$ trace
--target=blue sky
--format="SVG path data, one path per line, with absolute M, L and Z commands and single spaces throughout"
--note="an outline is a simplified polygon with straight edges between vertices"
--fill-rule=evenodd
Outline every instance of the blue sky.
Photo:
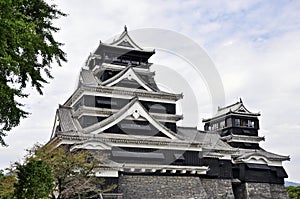
M 56 108 L 66 100 L 74 90 L 79 71 L 88 55 L 96 48 L 100 40 L 104 41 L 114 35 L 123 31 L 123 27 L 126 23 L 129 30 L 148 27 L 168 29 L 185 35 L 195 41 L 204 48 L 214 62 L 223 82 L 226 99 L 226 104 L 235 103 L 241 96 L 247 108 L 255 112 L 260 111 L 262 115 L 260 119 L 261 125 L 260 135 L 266 137 L 266 141 L 261 145 L 266 149 L 284 155 L 291 155 L 291 161 L 284 164 L 291 180 L 300 182 L 300 174 L 297 168 L 300 164 L 300 149 L 299 145 L 300 135 L 300 55 L 300 1 L 265 1 L 261 0 L 237 1 L 224 0 L 218 1 L 164 1 L 160 0 L 148 1 L 144 0 L 128 1 L 107 1 L 91 0 L 87 1 L 74 0 L 70 1 L 54 1 L 60 9 L 69 14 L 66 18 L 60 19 L 56 23 L 62 29 L 55 37 L 65 44 L 64 49 L 68 55 L 68 62 L 62 68 L 54 67 L 53 72 L 54 79 L 47 85 L 43 96 L 39 96 L 33 89 L 29 88 L 30 98 L 24 101 L 26 105 L 26 109 L 32 113 L 29 118 L 22 121 L 20 126 L 14 129 L 5 140 L 10 146 L 0 150 L 0 168 L 8 166 L 10 161 L 21 160 L 25 149 L 37 142 L 44 143 L 50 138 Z M 206 118 L 211 116 L 211 105 L 207 91 L 203 88 L 203 98 L 199 110 L 200 118 Z M 176 64 L 177 60 L 171 60 L 163 53 L 157 52 L 152 61 L 159 64 Z M 191 124 L 202 129 L 199 123 Z M 201 88 L 206 85 L 200 82 Z

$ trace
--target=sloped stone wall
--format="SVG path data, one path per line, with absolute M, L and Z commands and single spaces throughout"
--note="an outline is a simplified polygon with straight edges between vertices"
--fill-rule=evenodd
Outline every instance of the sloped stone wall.
M 289 198 L 286 190 L 284 186 L 285 185 L 277 184 L 270 184 L 270 189 L 272 198 L 275 199 L 287 199 Z
M 258 183 L 242 183 L 235 187 L 235 197 L 230 179 L 206 179 L 193 176 L 164 176 L 132 175 L 122 175 L 119 177 L 118 190 L 119 193 L 123 193 L 124 199 L 166 199 L 218 199 L 288 199 L 288 195 L 283 185 L 278 184 Z
M 191 198 L 203 199 L 207 199 L 208 197 L 203 187 L 199 178 L 197 177 L 175 176 L 152 176 L 130 175 L 124 175 L 119 177 L 119 192 L 123 193 L 125 199 L 135 199 L 139 198 L 144 199 L 150 199 L 159 198 L 163 199 L 168 198 L 184 199 Z
M 132 175 L 124 175 L 119 177 L 119 192 L 123 194 L 125 199 L 134 199 L 139 198 L 148 199 L 159 198 L 166 199 L 164 198 L 185 199 L 191 198 L 204 199 L 212 198 L 221 199 L 234 199 L 230 180 L 210 179 L 200 179 L 199 177 L 185 176 L 154 176 Z
M 249 199 L 258 199 L 256 198 L 265 199 L 270 199 L 272 198 L 270 188 L 270 184 L 266 183 L 245 183 L 246 193 L 246 198 Z
M 208 198 L 218 198 L 234 199 L 234 196 L 232 188 L 232 184 L 230 179 L 201 179 L 202 185 L 206 192 L 208 196 Z
M 263 199 L 287 199 L 289 198 L 285 189 L 284 185 L 279 184 L 259 183 L 244 183 L 236 187 L 235 194 L 235 198 L 238 199 L 258 199 L 256 198 Z

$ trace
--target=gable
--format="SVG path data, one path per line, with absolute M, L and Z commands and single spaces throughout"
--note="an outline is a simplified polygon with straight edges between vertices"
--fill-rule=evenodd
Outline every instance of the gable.
M 158 129 L 152 125 L 149 121 L 141 121 L 137 120 L 123 119 L 118 123 L 104 130 L 103 133 L 115 134 L 130 135 L 141 136 L 162 137 L 169 138 L 168 136 L 163 133 Z
M 251 112 L 247 110 L 243 104 L 242 103 L 236 111 L 235 109 L 235 112 L 244 113 L 252 114 L 251 113 Z
M 127 39 L 126 39 L 122 41 L 118 44 L 116 45 L 120 46 L 132 48 L 134 48 L 134 46 L 131 46 L 133 45 L 129 42 L 128 41 Z
M 129 129 L 128 133 L 130 133 L 130 129 L 134 129 L 143 128 L 147 132 L 157 132 L 157 135 L 170 138 L 171 139 L 176 139 L 175 133 L 170 130 L 164 126 L 150 115 L 140 103 L 137 97 L 130 102 L 125 106 L 117 112 L 104 120 L 91 126 L 85 128 L 84 131 L 86 133 L 95 134 L 102 133 L 110 129 L 114 128 L 123 126 L 123 129 Z M 138 119 L 140 116 L 148 122 L 146 124 L 142 124 L 139 122 L 124 122 L 126 118 L 130 117 L 133 119 Z M 148 134 L 148 136 L 153 136 L 153 134 Z
M 146 90 L 149 91 L 153 91 L 155 90 L 148 85 L 146 83 L 134 70 L 131 66 L 128 66 L 128 67 L 124 69 L 117 74 L 112 77 L 101 83 L 101 85 L 106 86 L 113 86 L 117 84 L 123 80 L 125 79 L 131 81 L 135 81 L 135 82 Z M 138 85 L 137 89 L 139 87 Z
M 126 26 L 125 25 L 125 29 L 118 39 L 112 42 L 110 45 L 117 46 L 121 46 L 127 48 L 135 49 L 138 50 L 142 50 L 142 48 L 137 45 L 131 38 L 128 33 Z

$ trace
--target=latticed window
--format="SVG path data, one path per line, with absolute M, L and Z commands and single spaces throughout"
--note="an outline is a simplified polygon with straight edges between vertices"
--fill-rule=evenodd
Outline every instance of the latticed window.
M 250 120 L 248 120 L 248 127 L 252 127 L 253 129 L 254 125 L 254 121 Z
M 234 120 L 235 122 L 235 126 L 240 126 L 240 119 L 236 119 Z
M 225 121 L 221 121 L 220 124 L 220 128 L 224 128 L 225 126 Z

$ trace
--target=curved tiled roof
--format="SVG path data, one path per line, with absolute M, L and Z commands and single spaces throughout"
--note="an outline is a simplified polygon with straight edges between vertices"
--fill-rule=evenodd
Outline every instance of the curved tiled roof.
M 279 155 L 274 153 L 269 152 L 261 148 L 262 149 L 256 150 L 244 150 L 240 149 L 240 151 L 234 156 L 235 160 L 242 160 L 250 158 L 252 156 L 261 156 L 266 158 L 270 160 L 279 160 L 281 161 L 290 160 L 290 157 L 288 156 Z
M 244 105 L 241 99 L 240 100 L 240 101 L 230 105 L 223 107 L 218 107 L 217 113 L 211 118 L 207 119 L 203 119 L 203 122 L 206 122 L 216 118 L 218 118 L 230 113 L 234 113 L 244 115 L 253 116 L 257 116 L 261 115 L 258 113 L 254 113 L 249 111 Z
M 81 80 L 84 85 L 86 85 L 97 86 L 98 84 L 97 80 L 94 75 L 92 71 L 90 70 L 82 69 L 82 71 L 80 73 Z
M 209 133 L 197 130 L 197 128 L 195 127 L 178 127 L 178 134 L 185 138 L 187 140 L 191 142 L 196 142 L 205 143 L 205 147 L 206 149 L 223 150 L 235 151 L 236 150 L 219 138 L 221 138 L 219 134 L 214 132 L 209 132 Z
M 70 131 L 77 131 L 77 128 L 74 122 L 72 117 L 71 108 L 69 107 L 60 106 L 58 110 L 58 117 L 60 124 L 61 130 L 65 132 Z

